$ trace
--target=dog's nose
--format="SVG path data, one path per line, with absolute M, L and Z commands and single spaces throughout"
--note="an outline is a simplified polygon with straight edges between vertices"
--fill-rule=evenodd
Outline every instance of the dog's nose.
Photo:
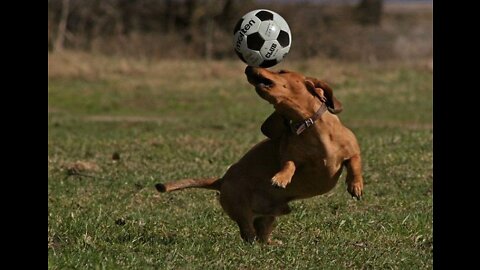
M 253 73 L 254 67 L 250 66 L 247 66 L 245 70 L 245 74 L 247 74 L 248 75 Z
M 261 72 L 262 68 L 250 66 L 247 66 L 245 70 L 245 75 L 246 73 L 247 77 L 255 76 L 259 76 Z

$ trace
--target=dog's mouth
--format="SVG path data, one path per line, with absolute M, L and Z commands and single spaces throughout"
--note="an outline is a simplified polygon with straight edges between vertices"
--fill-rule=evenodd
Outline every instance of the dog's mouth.
M 259 69 L 249 66 L 247 66 L 246 70 L 245 68 L 245 73 L 250 84 L 251 84 L 255 87 L 257 91 L 260 90 L 266 90 L 272 87 L 274 83 L 273 81 L 267 78 L 262 75 Z

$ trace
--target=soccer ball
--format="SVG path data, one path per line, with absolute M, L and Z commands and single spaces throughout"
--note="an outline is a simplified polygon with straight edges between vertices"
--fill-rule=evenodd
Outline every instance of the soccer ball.
M 278 13 L 265 9 L 259 9 L 248 12 L 240 19 L 235 26 L 234 30 L 233 45 L 236 53 L 242 61 L 251 66 L 268 68 L 275 65 L 282 61 L 289 51 L 292 43 L 292 38 L 290 29 L 286 21 Z

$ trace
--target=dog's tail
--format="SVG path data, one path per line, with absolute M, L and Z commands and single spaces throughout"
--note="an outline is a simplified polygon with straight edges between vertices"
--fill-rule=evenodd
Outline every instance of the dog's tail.
M 193 179 L 189 178 L 163 184 L 159 183 L 155 185 L 156 189 L 160 192 L 167 192 L 179 190 L 187 188 L 202 188 L 216 190 L 220 190 L 223 180 L 222 178 L 213 178 Z

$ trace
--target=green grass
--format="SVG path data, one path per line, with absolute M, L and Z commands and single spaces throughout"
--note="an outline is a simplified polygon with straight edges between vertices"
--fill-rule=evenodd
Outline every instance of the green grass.
M 338 98 L 343 102 L 345 108 L 340 117 L 356 134 L 363 152 L 365 191 L 364 201 L 353 201 L 345 190 L 344 176 L 333 191 L 325 195 L 291 203 L 293 213 L 279 218 L 272 238 L 282 241 L 283 245 L 268 246 L 246 244 L 241 241 L 236 224 L 224 214 L 213 191 L 191 190 L 165 194 L 157 193 L 153 185 L 158 182 L 181 178 L 220 175 L 253 145 L 264 138 L 258 128 L 273 108 L 259 98 L 246 81 L 241 62 L 147 62 L 82 55 L 84 61 L 65 61 L 80 56 L 49 56 L 48 171 L 48 269 L 431 269 L 433 260 L 432 211 L 432 72 L 420 65 L 395 63 L 370 65 L 311 60 L 305 63 L 284 63 L 282 67 L 303 72 L 330 81 Z M 91 162 L 99 166 L 100 171 L 86 171 L 79 175 L 68 175 L 68 165 L 77 161 Z M 120 153 L 120 161 L 112 160 L 112 153 Z

